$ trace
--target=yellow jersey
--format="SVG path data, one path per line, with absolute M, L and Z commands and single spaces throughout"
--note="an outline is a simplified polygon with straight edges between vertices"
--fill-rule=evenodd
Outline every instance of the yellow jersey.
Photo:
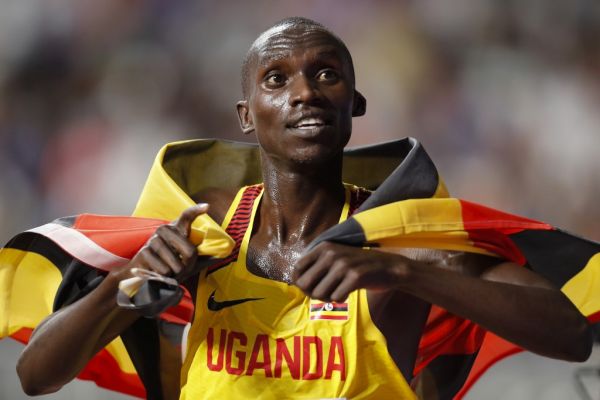
M 198 285 L 194 320 L 188 336 L 186 354 L 182 371 L 180 400 L 211 399 L 416 399 L 415 395 L 387 351 L 386 340 L 370 318 L 366 290 L 353 291 L 344 303 L 325 303 L 308 297 L 296 287 L 283 282 L 260 277 L 248 271 L 246 264 L 246 256 L 255 215 L 262 193 L 262 185 L 244 187 L 239 191 L 222 225 L 237 243 L 233 253 L 224 261 L 204 271 Z M 365 191 L 346 184 L 346 200 L 340 218 L 340 222 L 346 219 L 360 200 Z

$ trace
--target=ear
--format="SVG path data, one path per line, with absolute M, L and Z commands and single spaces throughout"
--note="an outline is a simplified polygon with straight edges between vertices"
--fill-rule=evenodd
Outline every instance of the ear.
M 366 99 L 361 93 L 356 90 L 354 90 L 354 96 L 352 112 L 352 116 L 354 117 L 363 116 L 366 112 Z
M 250 116 L 248 105 L 248 100 L 243 100 L 237 102 L 236 106 L 241 129 L 244 134 L 249 134 L 254 131 L 254 127 L 251 115 Z

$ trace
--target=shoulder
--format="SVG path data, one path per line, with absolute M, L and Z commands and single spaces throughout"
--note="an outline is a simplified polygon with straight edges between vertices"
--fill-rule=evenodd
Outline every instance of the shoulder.
M 198 203 L 202 202 L 210 205 L 208 213 L 210 217 L 218 223 L 221 224 L 225 217 L 239 189 L 226 189 L 213 187 L 209 187 L 201 190 L 191 196 L 194 201 Z

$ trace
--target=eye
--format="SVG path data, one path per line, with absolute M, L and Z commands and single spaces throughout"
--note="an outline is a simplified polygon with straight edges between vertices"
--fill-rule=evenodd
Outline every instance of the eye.
M 264 80 L 265 84 L 269 87 L 276 87 L 280 86 L 284 84 L 286 80 L 286 78 L 282 73 L 276 72 L 270 72 L 265 76 Z
M 319 71 L 316 76 L 317 81 L 329 82 L 333 82 L 338 80 L 339 79 L 339 75 L 335 70 L 331 69 L 326 69 Z

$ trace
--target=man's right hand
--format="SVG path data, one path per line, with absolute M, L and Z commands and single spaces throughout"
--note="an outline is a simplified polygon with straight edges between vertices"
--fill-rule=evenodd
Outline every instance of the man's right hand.
M 206 213 L 209 207 L 207 203 L 201 203 L 188 208 L 182 212 L 179 218 L 171 223 L 160 226 L 155 233 L 131 260 L 128 264 L 128 271 L 132 268 L 139 268 L 153 271 L 165 276 L 172 276 L 181 281 L 183 279 L 189 276 L 194 270 L 194 266 L 198 257 L 197 248 L 189 239 L 192 222 L 200 215 Z
M 154 271 L 163 275 L 173 275 L 178 278 L 194 273 L 194 265 L 198 257 L 196 247 L 188 239 L 192 222 L 209 208 L 207 204 L 198 204 L 183 211 L 179 218 L 171 223 L 159 227 L 156 232 L 124 268 L 113 269 L 106 280 L 88 295 L 74 303 L 54 313 L 38 325 L 18 362 L 17 369 L 24 391 L 31 396 L 54 392 L 75 377 L 95 354 L 135 321 L 140 315 L 116 307 L 115 296 L 119 281 L 131 276 L 130 270 L 135 267 Z

